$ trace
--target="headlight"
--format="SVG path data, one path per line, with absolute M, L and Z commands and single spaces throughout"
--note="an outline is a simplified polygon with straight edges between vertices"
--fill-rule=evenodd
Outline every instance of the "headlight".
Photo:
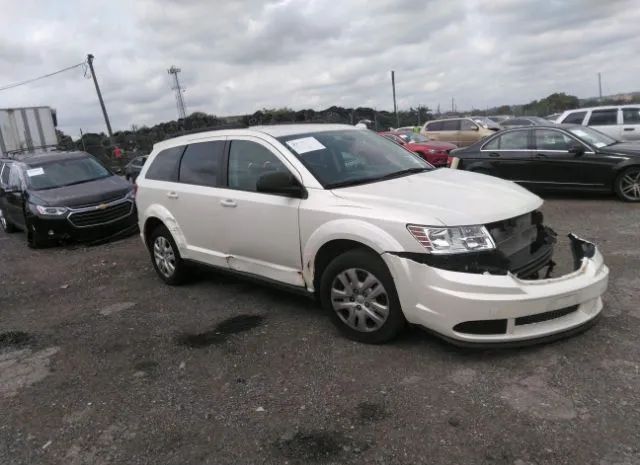
M 34 205 L 38 213 L 45 216 L 60 216 L 65 214 L 69 210 L 65 207 L 51 207 L 38 205 Z
M 126 194 L 125 199 L 135 200 L 135 189 L 132 189 Z
M 452 254 L 479 251 L 495 249 L 495 244 L 492 237 L 484 226 L 464 226 L 447 228 L 443 227 L 433 227 L 411 224 L 406 227 L 416 240 L 426 249 L 428 253 L 437 254 Z

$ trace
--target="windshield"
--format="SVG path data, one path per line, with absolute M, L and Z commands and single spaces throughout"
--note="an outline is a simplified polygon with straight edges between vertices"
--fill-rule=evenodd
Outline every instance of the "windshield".
M 399 134 L 398 135 L 407 141 L 407 139 L 415 143 L 429 142 L 429 139 L 420 134 L 412 132 L 408 132 Z
M 283 136 L 277 139 L 287 146 L 325 188 L 345 187 L 351 185 L 362 184 L 433 169 L 432 166 L 414 154 L 387 139 L 367 130 L 340 130 Z
M 606 146 L 611 145 L 619 141 L 603 133 L 589 127 L 583 126 L 577 126 L 568 129 L 569 132 L 576 136 L 580 139 L 595 147 L 600 148 Z
M 49 189 L 82 183 L 110 176 L 112 175 L 109 171 L 93 158 L 86 157 L 64 160 L 60 160 L 35 164 L 29 164 L 26 173 L 29 186 L 34 190 L 42 190 Z

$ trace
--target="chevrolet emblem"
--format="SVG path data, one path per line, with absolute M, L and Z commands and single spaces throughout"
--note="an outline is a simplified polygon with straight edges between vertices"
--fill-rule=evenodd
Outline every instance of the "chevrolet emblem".
M 107 208 L 107 205 L 105 204 L 101 204 L 97 206 L 96 205 L 96 210 L 103 210 Z

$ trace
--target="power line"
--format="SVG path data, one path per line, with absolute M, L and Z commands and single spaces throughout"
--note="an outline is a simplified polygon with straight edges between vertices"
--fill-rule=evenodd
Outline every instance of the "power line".
M 0 91 L 2 91 L 10 89 L 24 85 L 43 79 L 62 73 L 81 66 L 86 66 L 86 62 L 82 62 L 63 69 L 34 78 L 23 81 L 0 87 Z

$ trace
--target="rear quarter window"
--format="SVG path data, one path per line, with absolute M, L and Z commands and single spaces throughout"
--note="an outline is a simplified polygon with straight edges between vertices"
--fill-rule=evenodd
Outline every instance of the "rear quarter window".
M 426 127 L 426 130 L 429 131 L 441 131 L 443 126 L 443 122 L 439 121 L 441 122 L 436 122 L 428 123 Z
M 158 153 L 149 167 L 145 176 L 146 179 L 164 181 L 177 182 L 180 159 L 185 148 L 185 146 L 179 146 L 166 149 Z

